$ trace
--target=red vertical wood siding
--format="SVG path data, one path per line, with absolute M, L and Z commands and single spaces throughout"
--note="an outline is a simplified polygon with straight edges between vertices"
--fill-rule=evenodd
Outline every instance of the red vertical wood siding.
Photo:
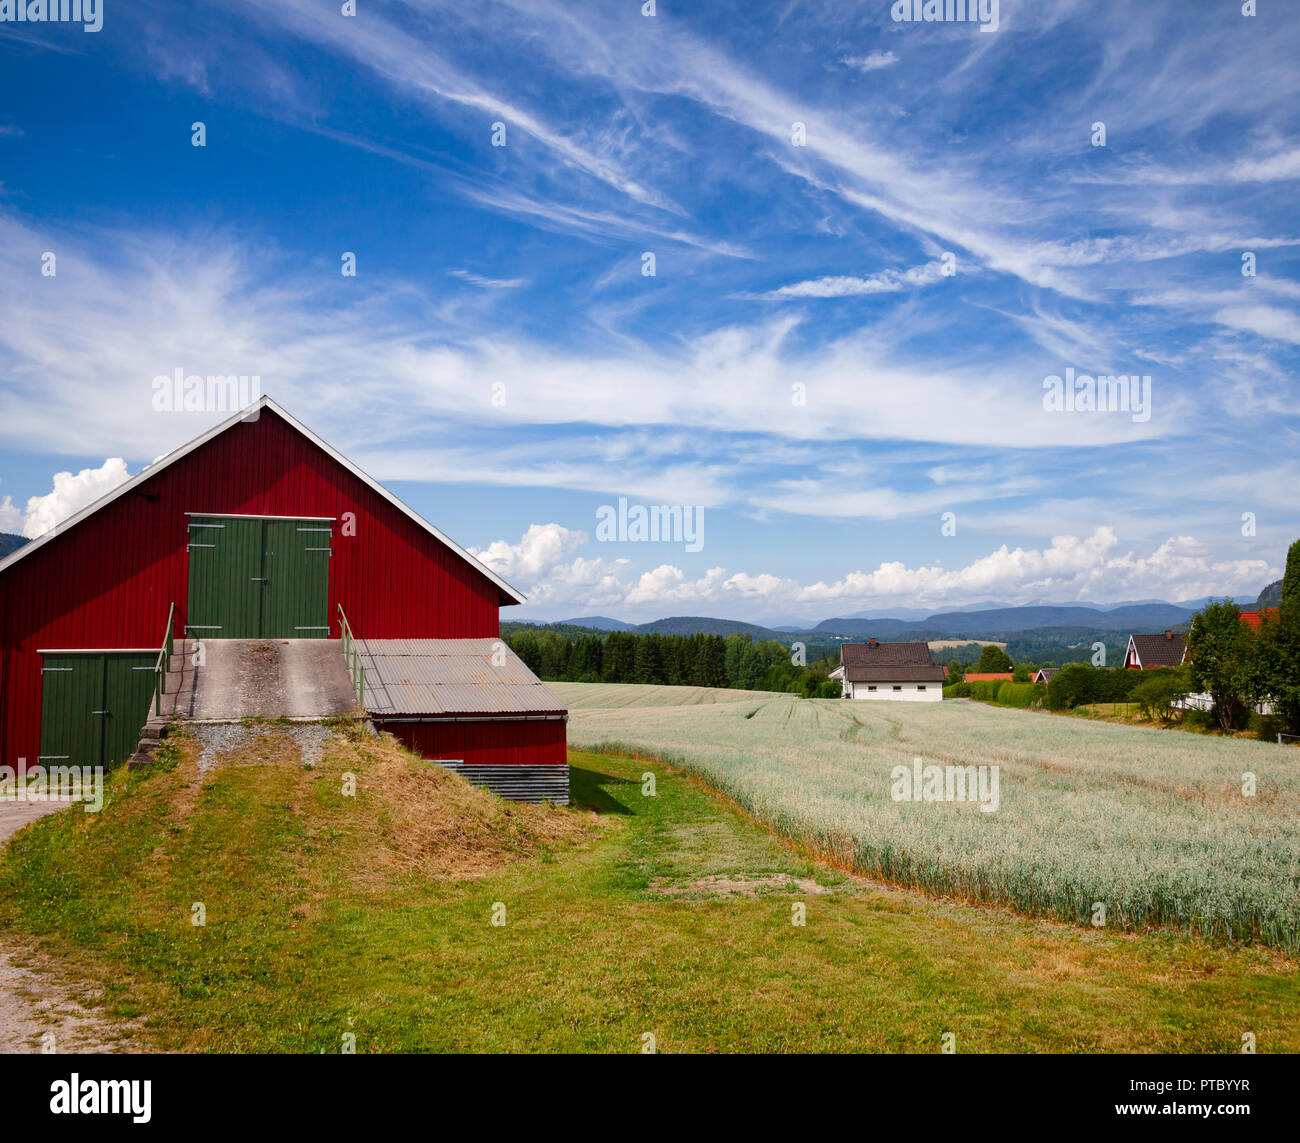
M 498 606 L 511 601 L 484 573 L 436 539 L 271 410 L 263 409 L 255 420 L 239 422 L 54 539 L 0 575 L 0 763 L 36 765 L 41 707 L 39 648 L 147 648 L 161 643 L 169 605 L 176 603 L 178 632 L 184 629 L 187 594 L 187 512 L 336 517 L 329 595 L 331 636 L 338 636 L 337 605 L 341 603 L 357 636 L 379 638 L 458 638 L 498 636 Z M 355 514 L 355 535 L 342 535 L 344 513 Z
M 380 729 L 393 733 L 402 743 L 425 759 L 463 760 L 467 765 L 503 764 L 562 765 L 566 763 L 566 722 L 558 719 L 542 721 L 504 720 L 488 722 L 379 723 Z

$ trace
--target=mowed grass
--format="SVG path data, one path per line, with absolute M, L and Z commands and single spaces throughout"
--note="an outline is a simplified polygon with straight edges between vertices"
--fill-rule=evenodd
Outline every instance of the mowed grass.
M 1096 720 L 966 703 L 908 703 L 801 700 L 786 695 L 763 695 L 707 705 L 641 707 L 631 700 L 607 709 L 598 688 L 588 687 L 589 696 L 571 694 L 570 744 L 575 747 L 658 758 L 699 774 L 780 833 L 859 873 L 940 895 L 1013 906 L 1027 913 L 1136 930 L 1162 925 L 1214 938 L 1263 942 L 1294 950 L 1300 947 L 1300 772 L 1295 749 L 1256 741 L 1171 733 Z M 916 758 L 936 767 L 998 767 L 998 808 L 986 814 L 973 802 L 895 800 L 895 767 L 911 772 Z
M 297 764 L 294 747 L 272 733 L 264 745 L 200 778 L 191 747 L 172 769 L 116 778 L 103 814 L 59 813 L 22 832 L 0 861 L 0 928 L 38 934 L 44 951 L 104 986 L 107 1013 L 140 1018 L 150 1044 L 167 1050 L 338 1052 L 350 1034 L 358 1051 L 641 1051 L 652 1035 L 658 1051 L 939 1051 L 944 1032 L 955 1033 L 957 1051 L 1237 1052 L 1244 1032 L 1256 1033 L 1259 1051 L 1300 1051 L 1300 981 L 1295 960 L 1261 947 L 1231 949 L 1169 934 L 1140 936 L 1075 928 L 869 885 L 828 868 L 779 840 L 697 779 L 663 764 L 572 753 L 573 810 L 512 807 L 403 755 L 390 741 L 339 735 L 312 772 Z M 402 809 L 412 798 L 427 805 L 432 825 Z M 191 924 L 193 903 L 205 904 L 206 926 Z M 341 795 L 347 773 L 356 774 L 356 797 Z

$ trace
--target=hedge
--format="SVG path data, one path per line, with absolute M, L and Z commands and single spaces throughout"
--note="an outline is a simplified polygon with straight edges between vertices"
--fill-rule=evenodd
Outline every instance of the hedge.
M 1045 687 L 1031 683 L 1004 682 L 998 692 L 997 701 L 1002 705 L 1019 708 L 1028 708 L 1041 705 L 1044 700 L 1047 692 Z
M 978 701 L 993 702 L 997 701 L 998 691 L 1006 680 L 980 680 L 967 684 L 970 688 L 970 697 Z
M 1047 706 L 1053 710 L 1070 709 L 1077 706 L 1105 702 L 1129 702 L 1134 688 L 1144 681 L 1174 673 L 1174 667 L 1147 671 L 1097 668 L 1084 664 L 1071 664 L 1058 671 L 1047 688 Z
M 975 700 L 1022 708 L 1026 708 L 1043 705 L 1046 700 L 1046 687 L 1030 683 L 1019 684 L 1006 680 L 978 680 L 974 682 L 965 682 L 943 687 L 943 698 L 971 698 Z

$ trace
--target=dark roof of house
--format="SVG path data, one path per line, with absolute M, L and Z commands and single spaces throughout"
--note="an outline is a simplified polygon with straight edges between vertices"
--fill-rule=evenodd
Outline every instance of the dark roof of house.
M 1036 680 L 1040 675 L 1045 683 L 1049 683 L 1053 677 L 1057 674 L 1060 668 L 1040 668 L 1034 676 Z
M 932 665 L 928 644 L 924 641 L 912 642 L 842 643 L 841 648 L 842 662 L 846 668 L 874 666 Z
M 1141 665 L 1144 669 L 1180 665 L 1183 659 L 1185 646 L 1185 637 L 1182 633 L 1161 634 L 1132 634 L 1131 639 Z
M 850 683 L 890 683 L 913 682 L 925 683 L 932 682 L 943 682 L 946 678 L 946 671 L 943 667 L 915 664 L 892 666 L 859 666 L 846 668 L 846 676 Z

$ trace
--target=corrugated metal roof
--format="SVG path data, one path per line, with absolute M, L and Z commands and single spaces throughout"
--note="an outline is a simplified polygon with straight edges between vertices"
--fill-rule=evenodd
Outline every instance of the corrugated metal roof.
M 501 639 L 482 638 L 472 639 L 356 640 L 365 669 L 365 709 L 374 715 L 440 715 L 566 713 L 566 707 L 536 677 Z

